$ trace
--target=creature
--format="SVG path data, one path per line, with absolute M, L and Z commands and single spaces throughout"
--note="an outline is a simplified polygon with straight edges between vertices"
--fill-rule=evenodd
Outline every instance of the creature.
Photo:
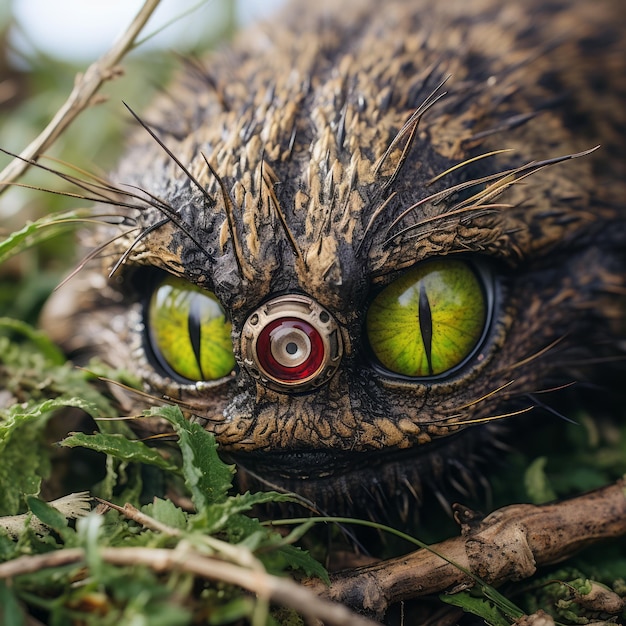
M 351 0 L 340 4 L 299 2 L 201 64 L 192 62 L 154 108 L 141 116 L 128 151 L 106 189 L 99 189 L 104 212 L 119 217 L 96 231 L 92 263 L 61 290 L 47 311 L 47 326 L 69 353 L 80 359 L 94 354 L 141 375 L 147 392 L 174 401 L 215 435 L 224 456 L 240 465 L 242 479 L 294 491 L 329 513 L 367 510 L 375 517 L 390 506 L 408 514 L 426 487 L 437 490 L 478 481 L 480 461 L 501 437 L 510 416 L 521 415 L 517 427 L 532 413 L 550 406 L 563 387 L 606 383 L 623 371 L 626 247 L 625 72 L 624 19 L 620 2 L 504 2 L 488 0 L 446 2 Z

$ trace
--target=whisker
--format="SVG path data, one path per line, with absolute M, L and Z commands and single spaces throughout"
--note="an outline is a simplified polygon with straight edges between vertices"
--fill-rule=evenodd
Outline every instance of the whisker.
M 295 255 L 302 264 L 304 261 L 302 253 L 287 223 L 286 218 L 282 210 L 274 189 L 272 181 L 273 172 L 270 166 L 266 163 L 263 157 L 260 163 L 260 171 L 262 184 L 266 186 L 269 195 L 268 200 L 268 204 L 273 208 L 285 235 Z
M 89 193 L 95 194 L 97 197 L 85 196 L 77 196 L 81 199 L 96 202 L 102 202 L 116 206 L 134 209 L 139 208 L 134 205 L 122 202 L 111 197 L 104 192 L 113 192 L 117 194 L 128 195 L 121 190 L 108 183 L 102 185 L 84 180 L 61 171 L 47 166 L 37 161 L 26 159 L 7 150 L 0 147 L 0 152 L 4 153 L 17 159 L 21 160 L 38 169 L 48 172 L 65 181 Z M 61 195 L 67 195 L 71 192 L 66 192 L 44 189 L 39 190 Z M 2 183 L 0 180 L 0 184 L 8 185 L 14 183 Z M 138 197 L 131 194 L 130 197 Z
M 53 156 L 45 154 L 38 158 L 45 160 L 61 165 L 66 168 L 74 171 L 89 179 L 91 179 L 102 185 L 106 185 L 110 183 L 105 178 L 87 170 L 75 164 Z
M 510 176 L 506 176 L 493 184 L 498 190 L 500 194 L 513 184 L 518 183 L 533 174 L 552 165 L 559 164 L 566 161 L 587 156 L 596 151 L 600 146 L 598 145 L 583 152 L 569 154 L 540 161 L 532 161 L 512 172 L 511 176 L 517 176 L 515 179 L 510 180 Z
M 514 152 L 515 150 L 511 148 L 507 149 L 503 149 L 491 151 L 474 157 L 461 162 L 440 173 L 431 179 L 426 184 L 426 186 L 430 186 L 457 170 L 489 157 L 498 155 L 509 152 Z
M 527 413 L 533 410 L 536 406 L 529 406 L 522 409 L 505 413 L 494 415 L 455 422 L 450 422 L 446 421 L 446 425 L 453 426 L 464 426 L 468 425 L 492 422 Z M 451 416 L 454 417 L 462 417 L 460 416 Z M 439 423 L 437 422 L 429 422 L 432 423 Z
M 571 382 L 545 389 L 540 389 L 533 392 L 533 394 L 546 394 L 564 390 L 565 389 L 572 387 L 578 384 L 580 384 L 575 381 L 571 381 Z
M 0 182 L 0 185 L 9 186 L 14 186 L 75 199 L 96 203 L 105 204 L 122 208 L 136 209 L 138 210 L 143 207 L 111 198 L 97 192 L 95 196 L 84 195 L 62 190 L 57 190 L 45 187 L 30 185 L 26 183 L 16 182 L 4 183 Z M 91 192 L 95 191 L 86 184 L 82 184 L 79 179 L 73 179 L 73 177 L 65 175 L 61 172 L 44 168 L 45 170 L 50 172 L 73 185 Z M 116 190 L 116 193 L 122 193 L 121 190 Z M 37 166 L 37 163 L 33 163 L 32 166 Z
M 436 94 L 450 78 L 449 74 L 441 81 L 425 99 L 422 103 L 411 115 L 398 132 L 376 164 L 374 168 L 374 176 L 379 173 L 382 166 L 398 143 L 403 139 L 407 132 L 409 132 L 409 136 L 402 152 L 400 159 L 389 180 L 385 182 L 383 189 L 388 188 L 397 177 L 405 162 L 412 144 L 415 138 L 417 129 L 422 116 L 438 101 L 445 96 L 447 92 Z
M 102 202 L 102 198 L 92 197 L 67 191 L 59 190 L 27 184 L 27 183 L 18 182 L 0 183 L 0 185 L 7 186 L 17 187 L 51 194 L 85 201 L 92 202 Z M 113 201 L 108 204 L 115 204 Z
M 96 422 L 115 422 L 132 421 L 140 419 L 146 416 L 142 415 L 130 415 L 126 416 L 114 416 L 98 417 L 92 418 Z
M 130 386 L 117 380 L 109 378 L 105 376 L 97 375 L 87 368 L 79 366 L 75 366 L 79 369 L 95 376 L 98 380 L 102 382 L 120 389 L 133 396 L 139 397 L 152 405 L 158 405 L 164 403 L 190 411 L 197 411 L 197 406 L 166 395 L 158 396 L 148 392 Z M 202 416 L 200 417 L 208 422 L 217 423 L 224 420 Z M 138 415 L 136 416 L 121 417 L 120 419 L 138 419 L 152 416 Z M 105 419 L 113 419 L 111 418 L 102 418 Z
M 507 171 L 489 175 L 481 178 L 463 182 L 438 192 L 432 194 L 418 201 L 406 209 L 398 216 L 394 220 L 389 226 L 386 232 L 386 235 L 403 219 L 410 213 L 424 204 L 428 202 L 435 204 L 442 201 L 454 194 L 477 185 L 485 184 L 498 179 L 502 176 L 511 174 L 514 170 Z
M 600 146 L 596 146 L 588 150 L 577 153 L 568 154 L 541 161 L 531 161 L 517 168 L 507 170 L 480 178 L 464 182 L 426 197 L 403 211 L 388 227 L 386 235 L 403 219 L 412 211 L 427 202 L 441 201 L 456 193 L 477 185 L 487 184 L 493 181 L 492 185 L 451 208 L 453 212 L 479 200 L 482 204 L 494 197 L 503 193 L 513 184 L 518 184 L 527 177 L 545 168 L 571 159 L 585 157 L 597 150 Z M 386 239 L 386 244 L 405 232 L 404 230 Z
M 159 440 L 170 441 L 174 441 L 178 440 L 178 436 L 175 432 L 168 433 L 167 431 L 163 433 L 157 433 L 147 436 L 139 438 L 138 440 L 144 442 L 154 441 Z M 145 414 L 144 415 L 136 416 L 136 419 L 146 418 Z
M 533 354 L 510 365 L 500 371 L 510 371 L 518 368 L 528 364 L 543 356 L 555 347 L 565 339 L 567 335 L 564 335 L 556 339 L 546 346 L 539 350 Z
M 248 475 L 260 483 L 264 488 L 291 496 L 300 504 L 314 514 L 320 516 L 326 516 L 325 512 L 318 507 L 314 502 L 302 496 L 287 489 L 279 484 L 275 483 L 246 467 L 243 471 Z
M 109 278 L 113 277 L 121 266 L 124 264 L 136 246 L 150 234 L 159 228 L 160 228 L 172 220 L 168 217 L 166 217 L 146 228 L 137 236 L 129 247 L 123 253 L 113 266 L 108 275 Z
M 455 407 L 455 411 L 467 409 L 476 405 L 492 397 L 501 391 L 509 387 L 516 382 L 514 379 L 503 384 L 497 388 L 470 402 L 464 405 L 458 406 L 460 407 Z
M 136 120 L 148 133 L 181 170 L 196 187 L 209 203 L 211 207 L 215 206 L 216 201 L 174 154 L 147 124 L 135 113 L 129 105 L 123 102 L 124 105 Z
M 522 125 L 536 117 L 538 114 L 537 110 L 530 112 L 511 116 L 503 121 L 503 123 L 486 130 L 479 132 L 468 138 L 463 143 L 467 145 L 471 145 L 484 139 L 490 136 L 508 131 Z
M 147 196 L 153 202 L 150 202 L 141 196 L 136 195 L 132 193 L 132 197 L 136 197 L 141 199 L 146 202 L 151 206 L 155 208 L 159 208 L 166 209 L 172 212 L 172 214 L 177 214 L 175 208 L 169 203 L 160 197 L 152 193 L 147 190 L 137 186 L 124 183 L 121 183 L 122 186 L 126 187 L 140 191 Z M 119 191 L 121 193 L 129 193 L 120 188 Z
M 357 255 L 358 255 L 365 240 L 367 235 L 374 223 L 382 212 L 388 205 L 396 196 L 398 192 L 393 192 L 374 212 L 370 218 L 366 227 L 363 233 L 361 240 L 358 245 L 356 251 Z
M 512 208 L 513 205 L 501 203 L 492 203 L 494 204 L 474 205 L 461 207 L 453 209 L 437 215 L 421 219 L 417 222 L 400 230 L 383 241 L 383 246 L 390 244 L 393 240 L 427 224 L 447 219 L 466 213 L 475 214 L 486 214 L 498 210 Z M 422 201 L 418 204 L 428 201 L 428 197 Z M 395 220 L 396 223 L 400 220 Z M 414 205 L 414 208 L 418 205 Z
M 236 228 L 234 216 L 234 205 L 227 190 L 223 180 L 211 164 L 205 154 L 201 153 L 204 160 L 210 172 L 215 179 L 219 186 L 224 204 L 228 228 L 233 244 L 233 248 L 235 259 L 240 274 L 249 280 L 253 280 L 253 273 L 246 262 L 242 246 Z M 245 265 L 246 271 L 243 270 Z
M 114 379 L 109 378 L 105 376 L 95 374 L 93 371 L 86 367 L 80 366 L 74 366 L 79 370 L 87 373 L 95 377 L 97 380 L 122 389 L 132 394 L 153 402 L 159 402 L 161 399 L 153 395 L 140 389 L 138 389 Z
M 55 287 L 55 291 L 61 288 L 82 270 L 88 263 L 94 259 L 104 250 L 110 245 L 116 241 L 125 237 L 140 227 L 136 227 L 136 228 L 125 231 L 111 238 L 105 242 L 99 245 L 88 253 L 66 277 Z
M 571 424 L 580 425 L 577 421 L 564 415 L 552 407 L 534 397 L 534 395 L 529 393 L 524 395 L 526 397 L 536 404 L 536 406 L 561 419 Z
M 141 189 L 141 191 L 150 197 L 154 201 L 143 200 L 166 217 L 158 223 L 158 227 L 162 226 L 170 222 L 186 235 L 197 248 L 203 254 L 211 261 L 213 256 L 207 251 L 188 226 L 181 218 L 176 210 L 172 206 L 146 190 Z M 157 225 L 150 226 L 150 233 L 154 230 Z M 150 234 L 146 231 L 145 235 Z M 135 242 L 134 245 L 139 242 Z M 137 208 L 141 210 L 138 206 Z

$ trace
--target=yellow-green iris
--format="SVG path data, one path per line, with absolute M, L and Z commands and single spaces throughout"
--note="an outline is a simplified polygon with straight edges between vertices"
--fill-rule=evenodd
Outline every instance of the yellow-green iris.
M 199 288 L 182 279 L 174 277 L 166 277 L 155 290 L 150 300 L 148 313 L 149 333 L 153 349 L 158 358 L 172 370 L 182 377 L 191 381 L 216 380 L 229 374 L 235 366 L 231 338 L 231 324 L 226 318 L 224 310 L 213 293 Z
M 442 374 L 462 363 L 472 351 L 481 337 L 486 321 L 487 313 L 484 293 L 478 276 L 465 262 L 456 260 L 438 260 L 421 264 L 408 271 L 381 291 L 372 302 L 367 313 L 366 326 L 370 345 L 377 359 L 389 371 L 411 377 L 426 377 Z

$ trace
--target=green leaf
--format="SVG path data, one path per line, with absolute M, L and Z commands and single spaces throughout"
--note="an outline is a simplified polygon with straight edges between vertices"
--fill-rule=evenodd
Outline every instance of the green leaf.
M 19 548 L 15 541 L 6 534 L 4 528 L 0 525 L 0 562 L 4 562 L 9 560 L 13 558 L 19 554 Z M 2 624 L 1 620 L 0 624 Z
M 4 318 L 5 327 L 20 331 L 24 335 L 28 335 L 32 340 L 28 342 L 11 342 L 8 337 L 0 335 L 0 386 L 16 398 L 27 398 L 31 406 L 40 401 L 62 398 L 67 399 L 70 404 L 76 397 L 89 404 L 88 412 L 95 418 L 113 414 L 114 410 L 108 399 L 91 384 L 92 375 L 67 362 L 59 365 L 45 354 L 51 344 L 40 338 L 38 332 L 21 322 Z M 2 406 L 0 410 L 0 418 L 7 417 L 8 410 Z
M 142 511 L 146 514 L 167 526 L 181 530 L 185 530 L 188 524 L 187 517 L 184 511 L 175 505 L 171 501 L 161 499 L 155 497 L 152 503 L 142 507 Z
M 63 446 L 72 448 L 77 447 L 82 447 L 106 454 L 120 460 L 147 464 L 156 466 L 167 471 L 177 471 L 177 465 L 163 457 L 159 451 L 149 447 L 141 441 L 128 439 L 120 434 L 97 433 L 90 435 L 79 432 L 70 435 L 61 442 Z
M 0 242 L 0 264 L 28 247 L 35 245 L 67 231 L 68 229 L 75 228 L 79 223 L 84 222 L 91 212 L 85 209 L 66 212 L 53 215 L 47 215 L 33 222 L 29 222 L 21 229 L 12 233 L 4 240 Z
M 228 492 L 232 486 L 232 479 L 234 475 L 234 466 L 225 464 L 219 457 L 217 453 L 217 444 L 213 435 L 197 424 L 186 420 L 177 406 L 165 406 L 151 409 L 143 414 L 162 417 L 171 423 L 179 438 L 179 445 L 183 459 L 182 471 L 193 501 L 198 512 L 202 514 L 209 505 L 225 501 Z
M 85 550 L 85 560 L 90 570 L 90 574 L 96 579 L 102 577 L 106 568 L 102 560 L 100 549 L 100 537 L 104 521 L 103 517 L 93 512 L 87 516 L 80 518 L 77 522 L 76 527 L 79 539 Z
M 222 530 L 228 524 L 230 519 L 236 515 L 250 511 L 255 506 L 268 503 L 294 501 L 293 497 L 287 494 L 282 494 L 275 492 L 265 492 L 253 493 L 247 492 L 243 494 L 237 494 L 222 501 L 208 506 L 196 516 L 194 516 L 193 523 L 195 528 L 200 528 L 205 532 L 209 534 L 214 534 Z
M 12 589 L 8 587 L 4 581 L 0 581 L 0 624 L 15 626 L 25 626 L 26 622 L 26 617 Z
M 45 502 L 33 496 L 26 496 L 26 502 L 31 512 L 44 524 L 50 528 L 61 532 L 67 528 L 68 524 L 66 517 L 59 511 Z
M 66 362 L 66 358 L 58 347 L 43 333 L 35 329 L 28 324 L 20 320 L 4 317 L 0 318 L 0 329 L 10 330 L 18 333 L 27 338 L 44 357 L 56 365 L 60 365 Z
M 80 408 L 89 413 L 98 413 L 97 408 L 91 403 L 78 398 L 59 398 L 36 403 L 15 405 L 6 411 L 4 420 L 0 422 L 0 485 L 0 515 L 12 515 L 18 512 L 25 494 L 38 495 L 42 478 L 47 476 L 50 469 L 49 452 L 43 440 L 42 433 L 48 419 L 54 410 L 70 406 Z
M 208 623 L 212 626 L 219 626 L 223 624 L 231 624 L 252 616 L 256 604 L 252 598 L 244 596 L 239 596 L 223 605 L 216 608 L 212 611 Z
M 80 398 L 73 397 L 73 398 L 60 397 L 55 399 L 47 400 L 32 404 L 20 404 L 14 405 L 9 409 L 3 422 L 0 422 L 0 446 L 3 441 L 3 437 L 11 433 L 14 428 L 22 424 L 30 423 L 48 415 L 53 411 L 60 408 L 72 407 L 79 408 L 92 415 L 98 415 L 98 408 L 91 403 Z
M 468 592 L 460 592 L 452 595 L 440 595 L 440 599 L 445 603 L 462 608 L 465 612 L 473 614 L 482 618 L 490 626 L 509 626 L 510 622 L 502 614 L 499 609 L 490 602 L 481 597 L 477 597 Z
M 526 490 L 529 497 L 534 504 L 543 504 L 557 499 L 557 496 L 550 484 L 547 476 L 545 470 L 547 462 L 547 458 L 542 456 L 536 459 L 530 464 L 526 470 L 524 478 Z
M 0 483 L 0 515 L 15 515 L 19 510 L 24 494 L 35 494 L 39 492 L 42 478 L 48 475 L 50 468 L 49 460 L 45 450 L 42 434 L 47 418 L 49 403 L 43 403 L 38 407 L 33 407 L 32 412 L 16 407 L 9 411 L 8 419 L 4 422 L 0 422 Z
M 282 545 L 276 551 L 275 556 L 279 556 L 284 563 L 286 567 L 304 572 L 306 576 L 320 578 L 325 584 L 330 585 L 330 579 L 325 568 L 305 550 L 293 545 Z M 274 565 L 278 564 L 274 560 Z

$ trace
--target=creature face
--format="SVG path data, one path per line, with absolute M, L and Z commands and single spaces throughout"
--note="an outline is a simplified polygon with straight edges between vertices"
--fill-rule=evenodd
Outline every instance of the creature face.
M 98 230 L 96 266 L 65 288 L 67 331 L 54 331 L 73 354 L 97 354 L 142 376 L 146 391 L 175 402 L 215 434 L 223 453 L 262 480 L 341 505 L 361 489 L 404 497 L 420 492 L 420 483 L 454 473 L 471 482 L 467 467 L 497 434 L 503 419 L 550 403 L 550 389 L 594 381 L 601 373 L 597 364 L 618 357 L 624 316 L 625 168 L 623 154 L 626 83 L 616 7 L 605 1 L 591 8 L 575 2 L 565 4 L 477 2 L 413 3 L 363 1 L 335 9 L 297 3 L 272 25 L 248 33 L 229 50 L 189 69 L 144 119 L 106 194 L 123 219 Z

